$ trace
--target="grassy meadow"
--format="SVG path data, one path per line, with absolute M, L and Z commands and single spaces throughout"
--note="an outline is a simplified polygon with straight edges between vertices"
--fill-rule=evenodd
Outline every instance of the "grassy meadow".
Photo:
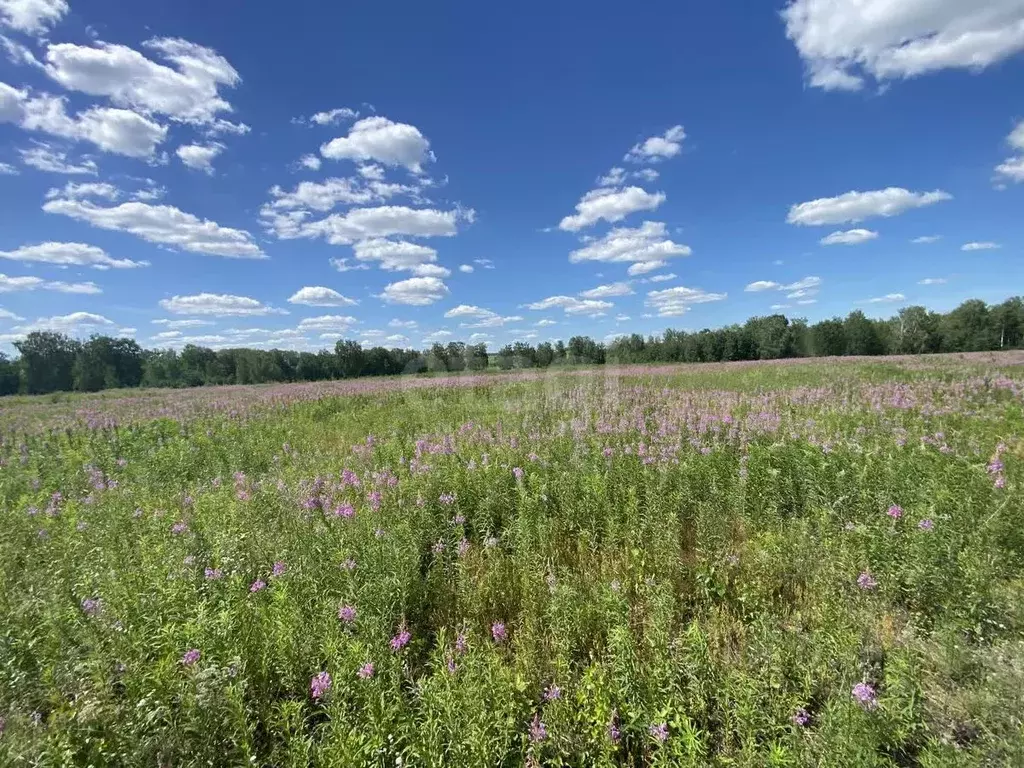
M 0 766 L 1024 766 L 1024 370 L 1019 355 L 603 369 L 562 373 L 424 378 L 16 399 L 0 403 L 0 612 Z

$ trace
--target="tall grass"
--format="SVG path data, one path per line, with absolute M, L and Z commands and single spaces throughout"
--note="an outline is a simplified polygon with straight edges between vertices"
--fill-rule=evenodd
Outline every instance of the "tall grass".
M 3 443 L 0 605 L 6 620 L 0 630 L 0 760 L 4 765 L 555 766 L 979 766 L 1024 765 L 1024 505 L 1020 493 L 1023 382 L 1016 373 L 947 362 L 932 366 L 754 367 L 518 379 L 280 398 L 253 410 L 239 387 L 223 407 L 168 417 L 53 429 L 21 419 Z

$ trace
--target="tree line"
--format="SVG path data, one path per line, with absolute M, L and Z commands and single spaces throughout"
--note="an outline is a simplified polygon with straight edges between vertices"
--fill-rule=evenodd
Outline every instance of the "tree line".
M 130 387 L 190 387 L 208 385 L 311 381 L 433 372 L 481 371 L 493 367 L 504 370 L 579 364 L 709 362 L 828 356 L 904 354 L 981 351 L 1020 348 L 1024 343 L 1024 300 L 1017 296 L 995 306 L 971 299 L 945 315 L 919 306 L 905 307 L 889 319 L 869 319 L 862 311 L 812 324 L 780 314 L 750 318 L 746 323 L 692 333 L 669 329 L 659 336 L 627 335 L 604 344 L 585 336 L 534 345 L 521 341 L 489 354 L 484 344 L 436 343 L 426 350 L 375 347 L 364 348 L 354 340 L 339 340 L 334 349 L 311 352 L 241 348 L 215 350 L 191 344 L 181 349 L 143 349 L 135 340 L 97 335 L 83 342 L 55 332 L 36 331 L 14 344 L 19 356 L 13 359 L 0 353 L 0 395 L 97 390 Z

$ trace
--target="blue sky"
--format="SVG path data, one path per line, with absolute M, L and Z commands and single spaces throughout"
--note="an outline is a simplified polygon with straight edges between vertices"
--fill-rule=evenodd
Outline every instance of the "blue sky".
M 0 0 L 0 349 L 35 328 L 131 334 L 145 346 L 269 346 L 315 350 L 342 338 L 417 348 L 432 340 L 514 341 L 714 327 L 777 310 L 813 321 L 859 309 L 883 317 L 912 302 L 945 311 L 972 296 L 994 302 L 1023 290 L 1021 206 L 1024 195 L 1024 0 L 781 0 L 777 2 L 647 3 L 639 10 L 604 2 L 522 3 L 511 10 L 474 3 L 411 4 L 242 3 Z

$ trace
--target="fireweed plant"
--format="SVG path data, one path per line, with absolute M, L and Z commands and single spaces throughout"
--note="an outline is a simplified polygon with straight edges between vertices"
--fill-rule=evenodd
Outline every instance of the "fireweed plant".
M 0 411 L 0 609 L 0 765 L 25 766 L 983 766 L 1024 765 L 1024 500 L 1022 494 L 1024 376 L 1009 356 L 785 364 L 606 369 L 566 373 L 386 380 L 13 401 Z

